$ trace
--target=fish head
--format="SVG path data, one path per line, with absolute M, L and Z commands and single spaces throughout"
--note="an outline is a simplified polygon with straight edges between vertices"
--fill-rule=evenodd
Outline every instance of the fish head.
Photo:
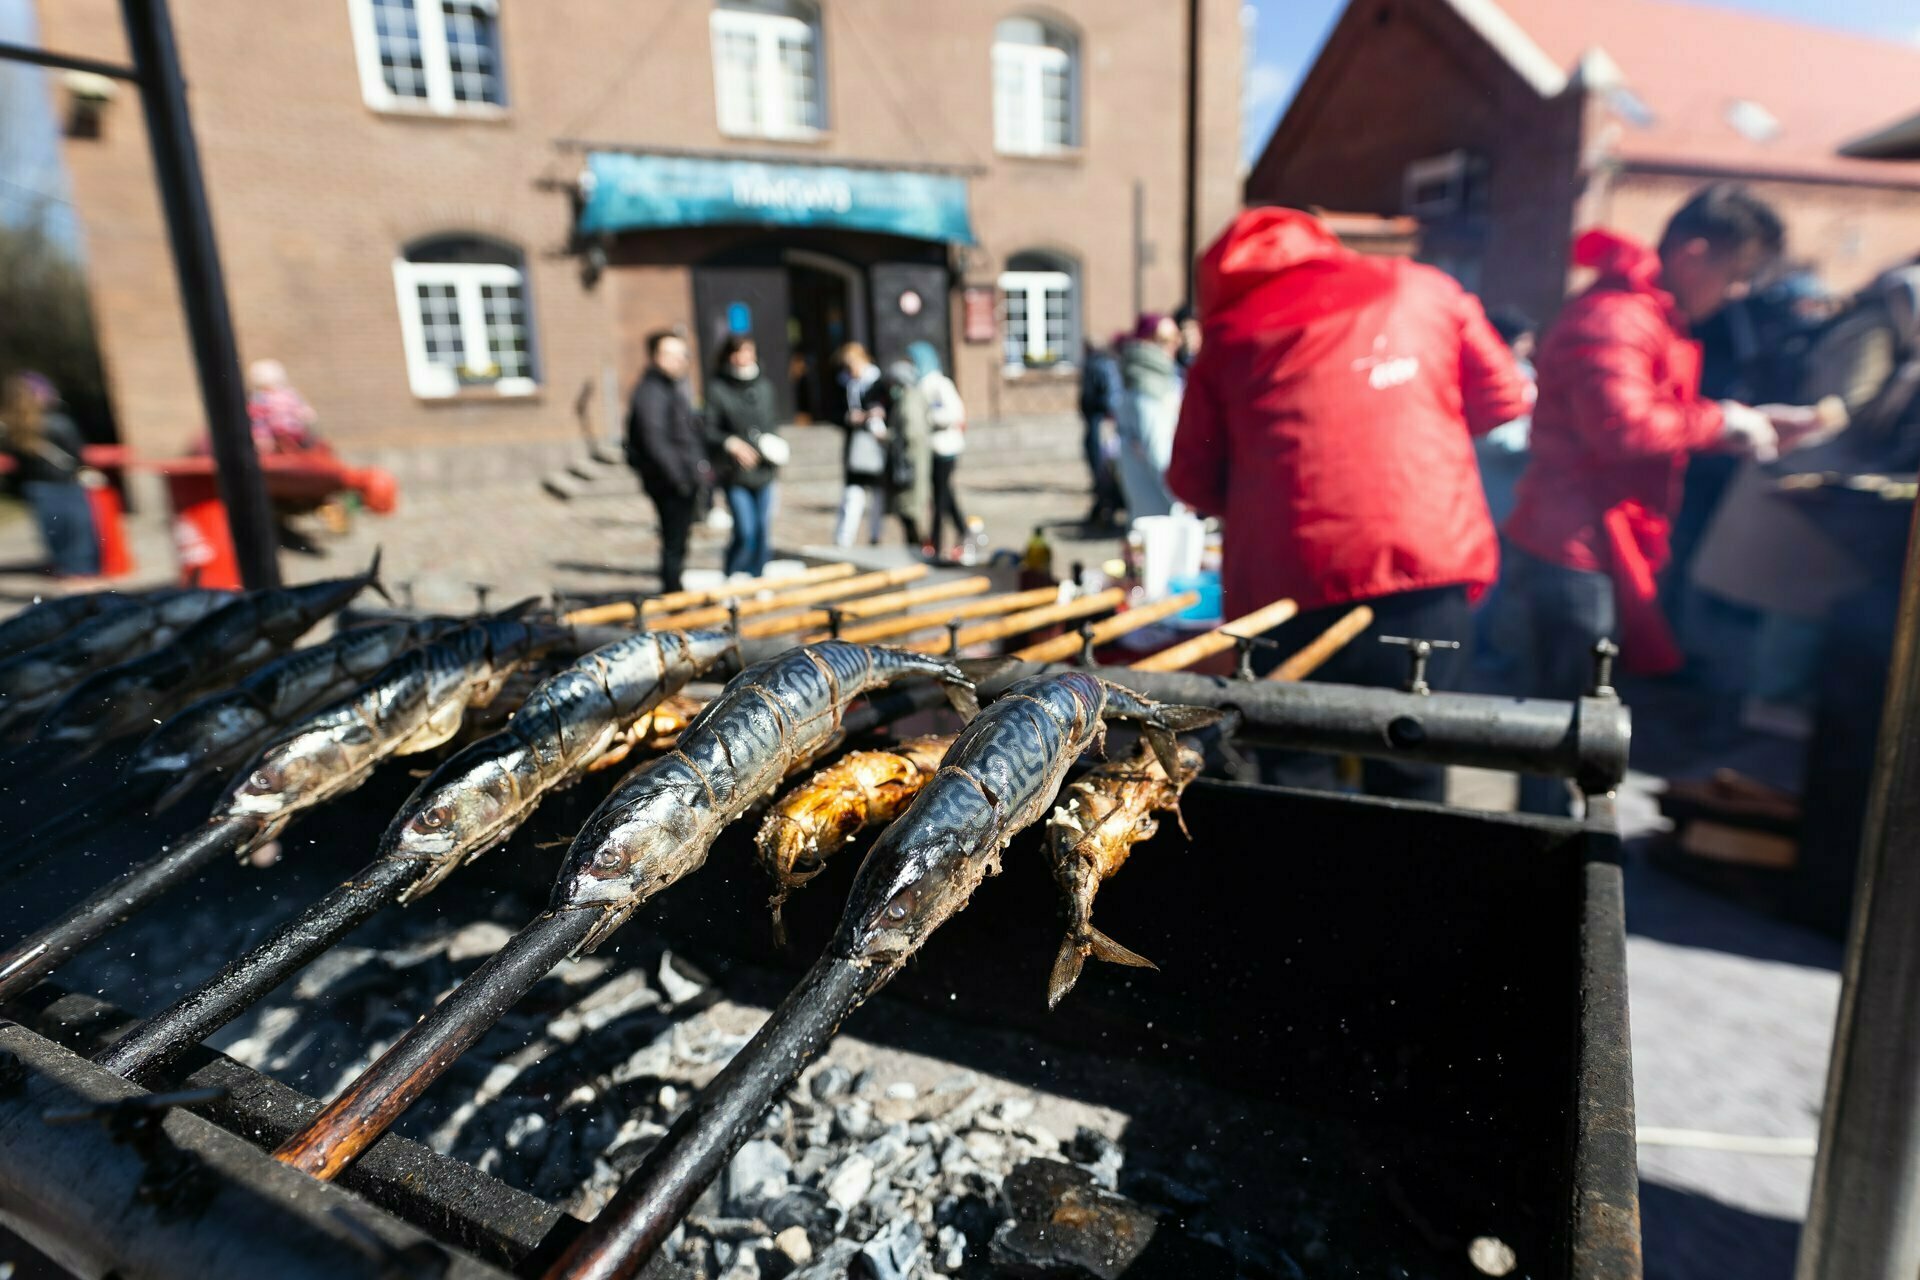
M 938 776 L 902 817 L 886 830 L 863 861 L 836 934 L 835 950 L 852 958 L 898 963 L 914 952 L 944 921 L 963 907 L 986 872 L 998 828 L 996 815 L 975 786 L 965 778 L 951 773 Z
M 685 791 L 666 778 L 658 785 L 632 788 L 616 806 L 596 815 L 573 841 L 554 891 L 552 906 L 557 909 L 592 906 L 623 913 L 621 918 L 703 860 L 709 840 Z
M 127 767 L 129 777 L 145 777 L 157 780 L 162 776 L 179 774 L 211 764 L 215 767 L 236 763 L 231 754 L 253 743 L 270 725 L 266 713 L 252 704 L 224 701 L 222 705 L 208 707 L 204 714 L 178 716 L 153 733 L 130 760 Z
M 354 766 L 336 736 L 322 730 L 304 732 L 268 750 L 234 786 L 229 797 L 229 810 L 236 814 L 256 816 L 274 815 L 322 797 L 350 780 Z
M 463 855 L 488 845 L 517 815 L 510 779 L 504 770 L 491 764 L 477 776 L 473 770 L 458 772 L 448 784 L 438 785 L 432 778 L 416 801 L 408 805 L 387 843 L 394 856 L 438 861 Z

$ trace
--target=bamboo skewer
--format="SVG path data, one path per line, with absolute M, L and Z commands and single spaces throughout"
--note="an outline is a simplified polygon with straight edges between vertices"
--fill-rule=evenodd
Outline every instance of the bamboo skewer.
M 616 624 L 633 620 L 636 616 L 653 617 L 714 603 L 759 590 L 781 590 L 850 577 L 856 570 L 851 563 L 841 562 L 806 569 L 796 574 L 762 577 L 704 590 L 684 590 L 648 599 L 638 605 L 631 601 L 619 601 L 573 611 L 563 617 L 563 622 L 575 626 Z
M 1183 670 L 1210 657 L 1235 647 L 1235 636 L 1255 636 L 1280 625 L 1299 612 L 1291 599 L 1276 601 L 1210 631 L 1155 654 L 1131 665 L 1131 670 L 1166 672 Z
M 1193 606 L 1199 599 L 1198 593 L 1188 592 L 1122 613 L 1092 625 L 1086 640 L 1098 645 L 1157 622 Z M 1011 656 L 1019 659 L 1040 662 L 1055 662 L 1071 659 L 1081 651 L 1084 639 L 1079 633 L 1062 635 L 1018 650 Z
M 945 652 L 952 643 L 962 647 L 1003 639 L 1050 625 L 1113 610 L 1124 600 L 1125 592 L 1118 588 L 1110 588 L 1095 595 L 1083 597 L 1064 603 L 1050 605 L 960 629 L 955 640 L 922 641 L 906 647 L 921 652 Z
M 1292 655 L 1264 678 L 1273 681 L 1295 681 L 1304 679 L 1369 627 L 1375 616 L 1370 607 L 1361 605 L 1350 611 L 1310 643 Z
M 1058 588 L 1049 587 L 969 601 L 945 610 L 930 610 L 843 628 L 841 638 L 851 642 L 871 643 L 923 631 L 944 628 L 950 620 L 1002 615 L 1046 605 L 1058 599 Z M 828 639 L 824 631 L 807 637 L 808 641 Z
M 760 598 L 727 597 L 738 602 L 738 613 L 743 618 L 756 616 L 896 587 L 925 576 L 928 571 L 927 565 L 915 564 L 799 588 Z M 646 620 L 652 629 L 686 629 L 724 624 L 730 620 L 733 611 L 726 605 L 716 605 Z
M 991 589 L 991 579 L 979 576 L 950 581 L 925 587 L 854 600 L 837 608 L 845 618 L 872 618 L 903 611 L 917 605 L 981 594 Z M 820 628 L 831 623 L 831 611 L 823 608 L 802 613 L 764 619 L 741 627 L 742 638 L 767 637 Z

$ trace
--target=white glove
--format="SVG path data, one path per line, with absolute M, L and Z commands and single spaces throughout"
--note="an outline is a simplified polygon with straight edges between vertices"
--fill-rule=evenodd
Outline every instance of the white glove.
M 1728 451 L 1750 457 L 1762 463 L 1773 461 L 1779 453 L 1779 437 L 1773 422 L 1764 414 L 1746 405 L 1731 401 L 1723 401 L 1724 427 L 1723 445 Z

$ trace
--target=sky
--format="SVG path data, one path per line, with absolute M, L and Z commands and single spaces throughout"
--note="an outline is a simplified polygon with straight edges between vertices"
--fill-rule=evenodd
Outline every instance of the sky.
M 77 251 L 78 227 L 69 202 L 43 69 L 0 61 L 0 222 L 17 223 L 38 217 L 56 243 Z M 38 44 L 32 0 L 0 0 L 0 42 L 28 45 Z
M 1257 157 L 1335 20 L 1344 8 L 1345 0 L 1250 0 L 1246 7 L 1254 24 L 1244 92 L 1244 141 L 1248 163 Z M 1874 36 L 1920 42 L 1920 5 L 1914 0 L 1688 0 L 1718 7 L 1788 18 Z

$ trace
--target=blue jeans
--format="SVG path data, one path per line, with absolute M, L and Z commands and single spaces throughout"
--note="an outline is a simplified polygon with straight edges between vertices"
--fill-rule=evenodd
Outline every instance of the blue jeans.
M 724 566 L 728 574 L 741 573 L 757 576 L 762 573 L 771 556 L 770 527 L 775 485 L 769 484 L 757 489 L 736 485 L 726 487 L 726 498 L 733 521 L 732 535 L 726 552 Z
M 1510 669 L 1509 691 L 1523 697 L 1575 700 L 1584 695 L 1593 683 L 1593 645 L 1602 638 L 1617 638 L 1617 617 L 1612 580 L 1603 574 L 1567 568 L 1546 562 L 1510 546 L 1504 546 L 1499 607 L 1506 612 L 1500 622 L 1502 634 L 1512 636 L 1519 650 Z M 1520 775 L 1519 811 L 1565 817 L 1569 812 L 1569 794 L 1562 778 Z
M 56 573 L 68 576 L 91 576 L 100 573 L 99 549 L 92 513 L 85 488 L 78 483 L 31 481 L 22 484 L 23 494 L 33 508 L 51 566 Z

